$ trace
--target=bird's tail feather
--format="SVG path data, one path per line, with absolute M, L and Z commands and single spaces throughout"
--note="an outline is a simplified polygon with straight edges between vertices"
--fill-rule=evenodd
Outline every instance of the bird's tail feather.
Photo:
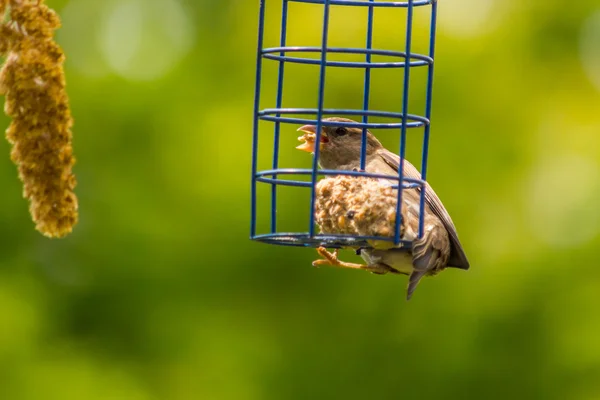
M 410 300 L 416 288 L 422 277 L 426 275 L 428 271 L 424 270 L 419 270 L 415 269 L 411 274 L 409 277 L 409 280 L 407 294 L 407 301 Z
M 413 242 L 412 251 L 412 263 L 414 269 L 409 278 L 407 296 L 407 300 L 410 300 L 418 284 L 423 277 L 435 269 L 440 260 L 441 253 L 439 249 L 440 243 L 436 243 L 435 236 L 430 230 L 422 239 L 418 239 Z

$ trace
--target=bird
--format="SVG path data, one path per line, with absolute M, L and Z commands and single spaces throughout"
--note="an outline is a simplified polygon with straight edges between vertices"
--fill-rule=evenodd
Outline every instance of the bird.
M 421 187 L 403 189 L 402 223 L 404 228 L 402 239 L 412 241 L 411 249 L 397 248 L 364 248 L 357 251 L 367 264 L 348 263 L 338 259 L 338 249 L 331 253 L 324 247 L 318 247 L 317 252 L 323 258 L 313 262 L 314 266 L 326 265 L 365 270 L 378 274 L 394 273 L 409 275 L 406 299 L 410 300 L 418 284 L 424 276 L 434 275 L 448 267 L 468 270 L 470 265 L 459 239 L 454 223 L 438 196 L 429 184 L 425 181 L 425 211 L 423 236 L 418 238 L 420 206 Z M 319 147 L 319 165 L 322 169 L 355 171 L 360 170 L 360 164 L 363 128 L 343 126 L 322 126 Z M 421 179 L 421 174 L 407 159 L 401 160 L 400 156 L 385 148 L 373 134 L 367 130 L 366 135 L 366 155 L 364 172 L 398 177 L 400 165 L 403 164 L 403 177 Z M 317 127 L 313 125 L 304 125 L 297 130 L 305 134 L 298 139 L 304 142 L 296 148 L 309 153 L 315 153 Z M 323 121 L 350 124 L 357 124 L 352 120 L 338 117 L 324 118 Z

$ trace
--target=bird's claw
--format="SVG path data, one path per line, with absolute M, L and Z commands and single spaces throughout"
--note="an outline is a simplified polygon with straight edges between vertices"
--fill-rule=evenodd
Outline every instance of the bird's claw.
M 339 248 L 332 253 L 323 247 L 318 247 L 317 252 L 323 258 L 318 260 L 313 261 L 312 264 L 314 267 L 318 267 L 322 265 L 329 265 L 343 268 L 360 269 L 368 271 L 378 275 L 382 275 L 391 272 L 396 272 L 392 268 L 384 264 L 373 264 L 369 265 L 344 262 L 338 259 Z
M 340 266 L 343 262 L 338 259 L 338 255 L 339 249 L 337 249 L 332 253 L 328 251 L 325 247 L 318 247 L 317 250 L 318 254 L 323 258 L 312 262 L 313 267 L 318 267 L 322 265 Z

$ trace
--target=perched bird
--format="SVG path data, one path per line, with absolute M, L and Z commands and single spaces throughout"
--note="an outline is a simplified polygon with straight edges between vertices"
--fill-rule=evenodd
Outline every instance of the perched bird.
M 380 274 L 396 273 L 409 275 L 407 299 L 411 298 L 421 278 L 428 275 L 434 275 L 449 266 L 465 270 L 469 269 L 469 263 L 457 235 L 456 229 L 451 218 L 433 189 L 426 183 L 425 198 L 426 202 L 424 224 L 424 236 L 418 239 L 420 207 L 420 188 L 402 189 L 402 239 L 412 241 L 412 248 L 407 251 L 401 248 L 380 248 L 361 249 L 360 254 L 367 264 L 348 263 L 339 260 L 337 250 L 332 253 L 321 247 L 316 250 L 323 258 L 312 263 L 316 266 L 329 265 L 347 268 L 362 269 Z M 324 126 L 321 131 L 319 164 L 321 168 L 337 170 L 360 170 L 360 159 L 362 143 L 362 128 L 335 126 Z M 399 156 L 386 149 L 371 132 L 367 131 L 367 138 L 365 172 L 389 175 L 397 177 L 401 160 Z M 313 153 L 316 145 L 316 125 L 305 125 L 297 130 L 305 134 L 298 139 L 304 142 L 297 149 Z M 421 175 L 411 163 L 404 159 L 403 176 L 420 179 Z M 353 124 L 356 121 L 335 117 L 323 120 Z M 327 189 L 324 193 L 328 196 L 336 187 Z M 389 218 L 389 214 L 382 214 L 380 218 Z M 356 179 L 348 176 L 342 179 Z M 337 182 L 346 184 L 341 180 Z

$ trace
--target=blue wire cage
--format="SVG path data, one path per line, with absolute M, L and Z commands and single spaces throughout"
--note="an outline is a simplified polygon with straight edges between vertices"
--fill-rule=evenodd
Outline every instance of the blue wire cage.
M 319 176 L 346 175 L 390 179 L 390 176 L 357 171 L 322 170 L 318 169 L 319 147 L 316 145 L 311 169 L 279 168 L 279 144 L 282 124 L 312 124 L 317 126 L 315 143 L 319 143 L 323 126 L 359 127 L 363 130 L 361 169 L 364 170 L 366 154 L 366 129 L 384 129 L 397 130 L 400 137 L 399 153 L 401 158 L 398 176 L 393 178 L 398 189 L 397 216 L 402 203 L 402 188 L 424 188 L 427 170 L 434 64 L 437 0 L 411 0 L 400 2 L 368 0 L 282 0 L 282 10 L 280 46 L 271 48 L 264 48 L 266 0 L 260 0 L 256 76 L 256 84 L 253 129 L 251 202 L 251 239 L 272 244 L 315 247 L 320 246 L 335 248 L 348 246 L 353 247 L 369 247 L 367 240 L 373 239 L 389 241 L 400 247 L 409 247 L 411 243 L 402 240 L 400 233 L 401 218 L 396 218 L 394 237 L 377 237 L 322 234 L 315 231 L 315 204 L 316 186 Z M 325 109 L 325 78 L 329 68 L 351 68 L 364 70 L 363 109 Z M 328 46 L 330 9 L 336 7 L 362 7 L 368 9 L 366 44 L 365 48 L 341 48 Z M 322 43 L 320 47 L 291 47 L 286 45 L 287 40 L 288 8 L 290 2 L 319 4 L 323 5 Z M 319 82 L 315 100 L 317 107 L 313 109 L 303 108 L 282 108 L 285 68 L 287 63 L 312 64 L 319 67 Z M 309 223 L 306 232 L 278 232 L 277 219 L 278 187 L 282 185 L 304 187 L 311 191 L 311 204 L 306 207 L 310 212 Z M 405 23 L 406 33 L 405 47 L 403 52 L 373 48 L 374 10 L 380 8 L 403 8 L 407 10 Z M 372 69 L 393 68 L 403 70 L 403 88 L 400 112 L 371 110 L 370 106 Z M 421 179 L 413 179 L 403 176 L 403 166 L 406 149 L 407 128 L 424 128 L 422 151 Z M 408 114 L 410 72 L 412 68 L 427 68 L 426 95 L 424 115 Z M 428 55 L 412 53 L 413 16 L 415 7 L 428 7 L 430 11 L 429 40 Z M 278 80 L 275 108 L 260 109 L 263 60 L 272 60 L 278 63 Z M 258 171 L 258 150 L 262 133 L 258 131 L 260 120 L 274 122 L 274 136 L 272 169 Z M 257 188 L 259 184 L 270 185 L 271 192 L 270 217 L 270 230 L 265 233 L 257 233 Z M 327 56 L 338 53 L 364 55 L 364 61 L 334 61 Z M 323 117 L 331 116 L 360 117 L 361 121 L 353 124 L 329 121 L 323 121 Z M 424 190 L 421 190 L 419 236 L 423 235 L 425 199 Z M 381 123 L 369 123 L 369 117 L 385 117 L 397 122 Z M 388 56 L 398 59 L 393 62 L 373 62 L 373 56 Z M 291 175 L 305 175 L 310 177 L 309 181 L 285 179 Z M 316 58 L 303 57 L 308 53 L 318 53 L 320 57 Z

